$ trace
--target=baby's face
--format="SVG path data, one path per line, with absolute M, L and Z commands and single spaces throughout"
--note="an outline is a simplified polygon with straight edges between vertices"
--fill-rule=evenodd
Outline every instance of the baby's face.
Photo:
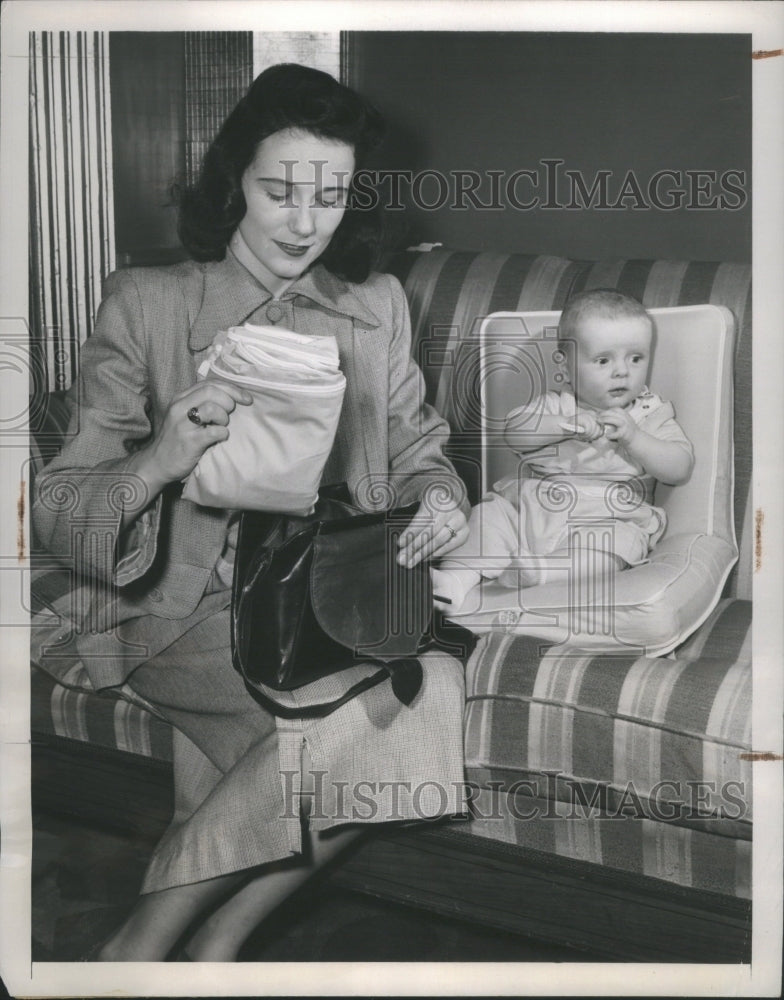
M 650 360 L 652 337 L 651 323 L 643 318 L 610 318 L 590 315 L 583 318 L 577 330 L 576 343 L 568 353 L 570 374 L 578 404 L 598 410 L 629 407 L 644 388 Z

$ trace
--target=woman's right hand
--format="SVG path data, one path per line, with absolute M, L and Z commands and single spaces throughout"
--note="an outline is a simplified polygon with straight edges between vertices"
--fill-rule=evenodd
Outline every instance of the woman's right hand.
M 246 405 L 252 403 L 252 396 L 248 391 L 227 382 L 218 382 L 210 379 L 199 382 L 173 398 L 158 432 L 145 452 L 144 470 L 151 481 L 153 488 L 184 479 L 190 474 L 207 448 L 228 438 L 230 416 L 237 404 Z M 200 423 L 194 423 L 187 415 L 193 409 L 197 409 Z

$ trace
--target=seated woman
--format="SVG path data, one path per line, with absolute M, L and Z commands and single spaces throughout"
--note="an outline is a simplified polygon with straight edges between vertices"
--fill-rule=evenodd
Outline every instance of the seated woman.
M 121 927 L 94 947 L 91 957 L 103 961 L 164 960 L 181 949 L 192 960 L 234 960 L 243 941 L 264 916 L 358 835 L 357 823 L 428 818 L 463 812 L 462 669 L 457 659 L 429 653 L 422 687 L 410 707 L 399 703 L 388 682 L 365 692 L 323 719 L 278 720 L 252 699 L 232 665 L 229 620 L 236 520 L 232 511 L 201 507 L 181 497 L 182 484 L 206 450 L 229 437 L 234 410 L 250 401 L 244 390 L 196 380 L 196 371 L 218 331 L 246 322 L 276 324 L 301 333 L 336 336 L 347 385 L 339 427 L 321 482 L 346 483 L 356 503 L 368 507 L 382 495 L 384 506 L 423 501 L 397 556 L 404 565 L 443 555 L 466 539 L 467 530 L 462 488 L 442 450 L 448 428 L 424 400 L 422 376 L 410 358 L 410 327 L 406 301 L 397 279 L 370 271 L 379 240 L 371 216 L 351 207 L 352 177 L 381 134 L 378 112 L 327 74 L 295 65 L 279 65 L 261 74 L 227 119 L 205 157 L 200 180 L 181 202 L 181 236 L 193 259 L 177 266 L 119 271 L 108 278 L 94 333 L 85 344 L 67 444 L 38 480 L 34 520 L 44 545 L 69 563 L 91 595 L 77 626 L 79 651 L 96 689 L 127 683 L 189 739 L 175 742 L 176 817 L 152 855 L 139 899 Z M 332 700 L 375 667 L 359 663 L 286 696 L 294 706 Z M 436 510 L 425 502 L 431 489 L 441 491 Z

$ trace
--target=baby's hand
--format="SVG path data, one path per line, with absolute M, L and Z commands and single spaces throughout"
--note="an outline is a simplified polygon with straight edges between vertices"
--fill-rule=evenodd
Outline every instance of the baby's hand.
M 605 433 L 609 440 L 615 441 L 627 447 L 638 432 L 638 426 L 625 409 L 613 408 L 600 412 L 599 417 L 605 427 Z
M 592 441 L 597 439 L 603 435 L 604 431 L 603 425 L 592 412 L 585 410 L 579 410 L 574 417 L 569 420 L 559 421 L 559 425 L 578 439 L 586 441 Z

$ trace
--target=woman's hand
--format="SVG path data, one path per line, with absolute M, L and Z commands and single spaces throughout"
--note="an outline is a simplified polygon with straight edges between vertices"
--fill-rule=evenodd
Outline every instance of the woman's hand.
M 228 438 L 230 415 L 238 404 L 246 405 L 252 402 L 251 393 L 237 386 L 212 380 L 204 380 L 175 396 L 153 441 L 145 451 L 143 460 L 137 466 L 136 471 L 149 479 L 152 490 L 187 477 L 197 464 L 203 453 L 213 445 Z M 194 422 L 187 414 L 193 410 L 197 412 L 199 422 Z
M 400 539 L 400 545 L 397 562 L 410 569 L 425 559 L 441 557 L 464 543 L 468 537 L 468 527 L 466 518 L 460 507 L 454 506 L 434 512 L 429 504 L 423 501 Z

